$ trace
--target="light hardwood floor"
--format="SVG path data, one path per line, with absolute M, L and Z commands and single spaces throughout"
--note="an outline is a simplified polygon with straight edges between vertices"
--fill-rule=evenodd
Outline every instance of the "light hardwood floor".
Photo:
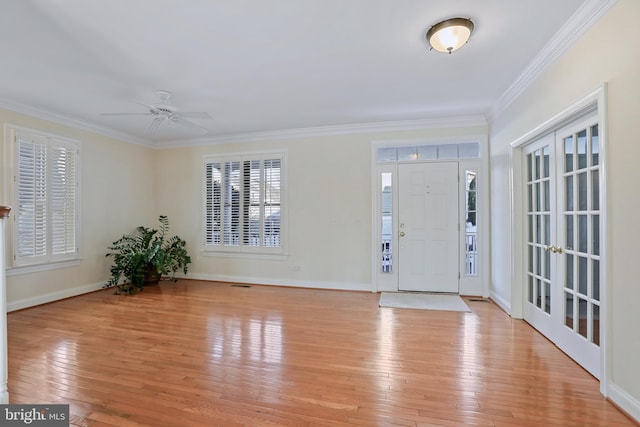
M 490 302 L 467 301 L 472 313 L 378 308 L 379 294 L 263 286 L 237 287 L 224 283 L 187 280 L 147 288 L 137 296 L 117 296 L 106 290 L 8 314 L 10 403 L 70 403 L 71 424 L 81 426 L 335 426 L 339 425 L 400 426 L 629 426 L 636 425 L 598 394 L 598 382 L 523 321 L 512 319 Z

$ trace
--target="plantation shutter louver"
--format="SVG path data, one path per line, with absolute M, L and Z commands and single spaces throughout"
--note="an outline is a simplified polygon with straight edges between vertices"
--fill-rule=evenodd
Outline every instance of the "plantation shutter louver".
M 47 148 L 44 142 L 35 138 L 19 139 L 17 146 L 18 156 L 18 164 L 16 180 L 17 192 L 17 208 L 16 212 L 17 232 L 17 258 L 23 258 L 27 257 L 35 259 L 45 257 L 47 253 L 47 199 L 46 195 L 47 179 Z
M 221 206 L 222 177 L 221 170 L 221 163 L 208 163 L 206 166 L 206 217 L 205 221 L 206 227 L 205 243 L 209 245 L 221 245 L 221 224 L 222 220 L 221 213 L 222 213 Z
M 280 215 L 281 209 L 280 198 L 281 176 L 281 159 L 272 159 L 264 161 L 264 211 L 263 215 L 264 221 L 264 247 L 280 247 Z
M 76 203 L 75 196 L 76 176 L 75 151 L 66 147 L 54 146 L 51 150 L 51 177 L 49 190 L 51 211 L 51 240 L 53 256 L 64 255 L 76 252 Z
M 224 197 L 224 211 L 223 215 L 224 233 L 224 244 L 228 246 L 238 246 L 240 243 L 239 237 L 240 211 L 240 186 L 241 182 L 240 169 L 240 161 L 233 161 L 231 162 L 225 162 L 224 171 L 224 187 L 223 191 Z

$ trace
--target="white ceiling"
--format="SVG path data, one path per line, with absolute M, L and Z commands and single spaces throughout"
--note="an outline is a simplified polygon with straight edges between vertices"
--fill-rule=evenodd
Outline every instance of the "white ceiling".
M 134 142 L 157 146 L 170 141 L 193 142 L 233 135 L 317 127 L 487 115 L 506 92 L 532 70 L 532 61 L 544 54 L 558 32 L 567 31 L 564 23 L 594 0 L 182 0 L 1 0 L 0 25 L 0 106 L 90 128 Z M 144 134 L 152 118 L 147 116 L 102 116 L 107 112 L 146 112 L 140 103 L 155 103 L 158 88 L 174 93 L 170 102 L 181 111 L 208 111 L 212 120 L 193 119 L 209 130 L 206 135 L 175 125 L 162 125 L 155 134 Z M 429 27 L 440 20 L 456 16 L 469 17 L 476 25 L 469 44 L 451 55 L 430 51 L 424 36 Z

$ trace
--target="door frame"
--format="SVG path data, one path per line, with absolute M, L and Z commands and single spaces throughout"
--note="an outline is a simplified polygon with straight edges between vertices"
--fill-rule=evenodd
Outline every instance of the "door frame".
M 509 150 L 509 192 L 511 211 L 511 244 L 513 256 L 511 260 L 511 290 L 510 313 L 512 317 L 522 319 L 526 294 L 526 284 L 525 245 L 523 245 L 526 230 L 524 221 L 525 203 L 524 195 L 520 189 L 523 188 L 523 175 L 525 164 L 524 147 L 549 133 L 557 130 L 588 113 L 596 111 L 600 133 L 599 146 L 601 163 L 600 178 L 600 205 L 603 209 L 600 219 L 601 223 L 600 231 L 601 257 L 600 267 L 602 280 L 601 285 L 601 338 L 600 342 L 601 364 L 600 392 L 606 397 L 611 369 L 611 346 L 609 342 L 610 308 L 608 293 L 610 279 L 608 265 L 608 240 L 609 230 L 607 216 L 608 209 L 607 198 L 607 157 L 608 135 L 606 98 L 608 86 L 604 83 L 597 88 L 527 133 L 511 143 Z
M 479 236 L 478 240 L 479 256 L 478 264 L 479 272 L 477 276 L 464 277 L 465 259 L 464 253 L 459 256 L 461 277 L 459 283 L 459 293 L 463 295 L 489 297 L 490 293 L 491 262 L 490 253 L 490 211 L 488 134 L 477 134 L 478 127 L 475 127 L 474 132 L 453 137 L 439 137 L 407 138 L 387 140 L 371 140 L 371 268 L 372 292 L 399 292 L 397 269 L 389 273 L 381 273 L 380 263 L 381 259 L 381 249 L 380 225 L 382 220 L 380 214 L 381 192 L 381 173 L 388 172 L 393 174 L 393 208 L 396 213 L 398 207 L 397 190 L 397 162 L 377 162 L 377 155 L 378 147 L 396 147 L 416 145 L 458 144 L 471 142 L 479 144 L 479 158 L 457 159 L 459 166 L 459 177 L 466 170 L 476 170 L 478 174 L 477 197 L 478 224 Z M 460 198 L 464 197 L 465 191 L 463 179 L 461 177 L 458 194 Z M 397 215 L 393 215 L 392 230 L 398 230 Z M 392 246 L 397 248 L 397 233 L 393 232 Z M 459 203 L 461 222 L 465 214 L 462 210 L 463 204 Z M 464 232 L 459 232 L 459 238 L 464 240 Z M 462 241 L 459 245 L 460 252 L 465 247 Z M 458 134 L 464 127 L 456 129 Z

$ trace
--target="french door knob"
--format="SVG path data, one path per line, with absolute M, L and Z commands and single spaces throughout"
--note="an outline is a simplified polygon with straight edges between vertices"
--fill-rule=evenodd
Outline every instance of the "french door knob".
M 400 236 L 402 237 L 405 236 L 405 232 L 401 231 L 403 232 L 400 232 Z
M 542 248 L 546 251 L 550 251 L 554 253 L 561 254 L 563 253 L 563 248 L 558 246 L 552 245 L 546 245 Z

